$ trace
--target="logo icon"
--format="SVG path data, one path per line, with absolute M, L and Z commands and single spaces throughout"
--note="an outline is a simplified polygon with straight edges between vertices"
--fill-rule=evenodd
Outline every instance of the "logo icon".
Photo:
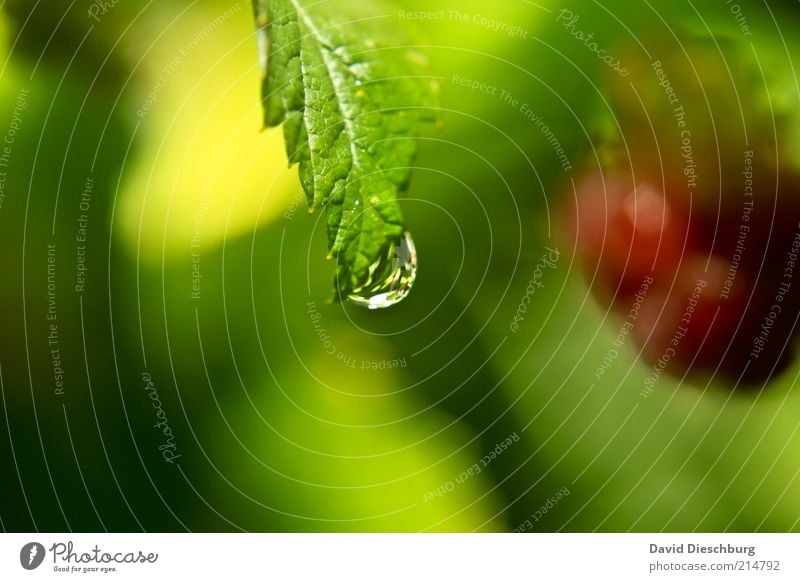
M 30 542 L 23 546 L 20 552 L 20 562 L 23 568 L 27 570 L 33 570 L 40 566 L 45 557 L 45 549 L 42 544 L 35 542 Z

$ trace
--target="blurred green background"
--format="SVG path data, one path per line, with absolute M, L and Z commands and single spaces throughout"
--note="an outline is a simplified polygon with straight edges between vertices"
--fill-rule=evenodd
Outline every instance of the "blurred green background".
M 574 175 L 592 158 L 592 129 L 606 102 L 609 68 L 563 27 L 558 11 L 568 7 L 603 47 L 660 46 L 676 51 L 691 34 L 714 34 L 751 43 L 773 70 L 794 73 L 798 23 L 782 2 L 738 2 L 752 34 L 747 36 L 725 2 L 634 3 L 618 0 L 480 2 L 403 0 L 386 13 L 423 45 L 442 87 L 442 128 L 427 128 L 403 207 L 419 253 L 419 278 L 407 301 L 381 313 L 329 302 L 333 265 L 325 260 L 324 226 L 306 213 L 295 171 L 287 169 L 280 132 L 261 128 L 258 60 L 250 3 L 219 0 L 102 3 L 16 0 L 3 4 L 0 134 L 11 136 L 0 213 L 3 270 L 0 279 L 1 480 L 0 525 L 5 531 L 512 531 L 800 530 L 800 397 L 795 389 L 797 363 L 765 390 L 741 395 L 716 384 L 665 377 L 647 399 L 639 394 L 650 371 L 628 343 L 601 380 L 594 375 L 619 331 L 619 322 L 597 304 L 557 233 L 555 209 Z M 562 249 L 556 268 L 546 270 L 518 330 L 509 327 L 547 246 Z M 574 169 L 566 171 L 546 133 L 525 114 L 534 111 L 552 131 Z M 57 387 L 54 356 L 63 375 L 63 390 Z M 442 13 L 421 19 L 411 12 Z

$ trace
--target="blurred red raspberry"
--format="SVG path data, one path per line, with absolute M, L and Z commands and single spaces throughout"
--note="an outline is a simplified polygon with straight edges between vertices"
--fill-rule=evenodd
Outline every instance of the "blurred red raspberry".
M 633 181 L 615 174 L 602 174 L 598 171 L 579 183 L 569 219 L 570 230 L 576 243 L 576 251 L 582 260 L 587 276 L 596 278 L 597 290 L 611 299 L 617 296 L 628 297 L 639 288 L 644 277 L 651 275 L 669 274 L 680 261 L 687 238 L 688 222 L 683 212 L 668 201 L 655 181 L 640 181 L 634 185 Z

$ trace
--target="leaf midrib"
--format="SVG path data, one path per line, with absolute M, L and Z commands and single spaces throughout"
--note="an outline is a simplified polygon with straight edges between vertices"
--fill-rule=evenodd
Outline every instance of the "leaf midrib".
M 359 169 L 363 171 L 364 167 L 360 159 L 361 155 L 356 145 L 355 132 L 353 126 L 353 114 L 345 104 L 346 102 L 343 97 L 345 88 L 341 84 L 341 80 L 337 80 L 333 64 L 331 57 L 325 49 L 327 43 L 322 33 L 313 23 L 297 0 L 289 0 L 297 13 L 302 19 L 304 24 L 308 29 L 315 40 L 320 47 L 320 53 L 326 66 L 326 73 L 334 88 L 337 105 L 342 115 L 354 165 L 357 165 Z M 304 66 L 302 70 L 304 77 L 306 73 Z

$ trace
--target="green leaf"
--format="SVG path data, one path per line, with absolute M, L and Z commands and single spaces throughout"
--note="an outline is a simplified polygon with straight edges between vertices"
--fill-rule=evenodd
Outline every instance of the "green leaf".
M 330 258 L 337 258 L 337 296 L 344 297 L 370 284 L 377 266 L 384 263 L 388 248 L 397 246 L 406 228 L 397 197 L 406 187 L 416 149 L 415 138 L 419 121 L 430 116 L 436 84 L 424 74 L 425 58 L 398 35 L 392 11 L 372 0 L 254 0 L 265 66 L 263 97 L 266 126 L 283 124 L 289 162 L 299 164 L 300 176 L 312 212 L 325 210 Z

